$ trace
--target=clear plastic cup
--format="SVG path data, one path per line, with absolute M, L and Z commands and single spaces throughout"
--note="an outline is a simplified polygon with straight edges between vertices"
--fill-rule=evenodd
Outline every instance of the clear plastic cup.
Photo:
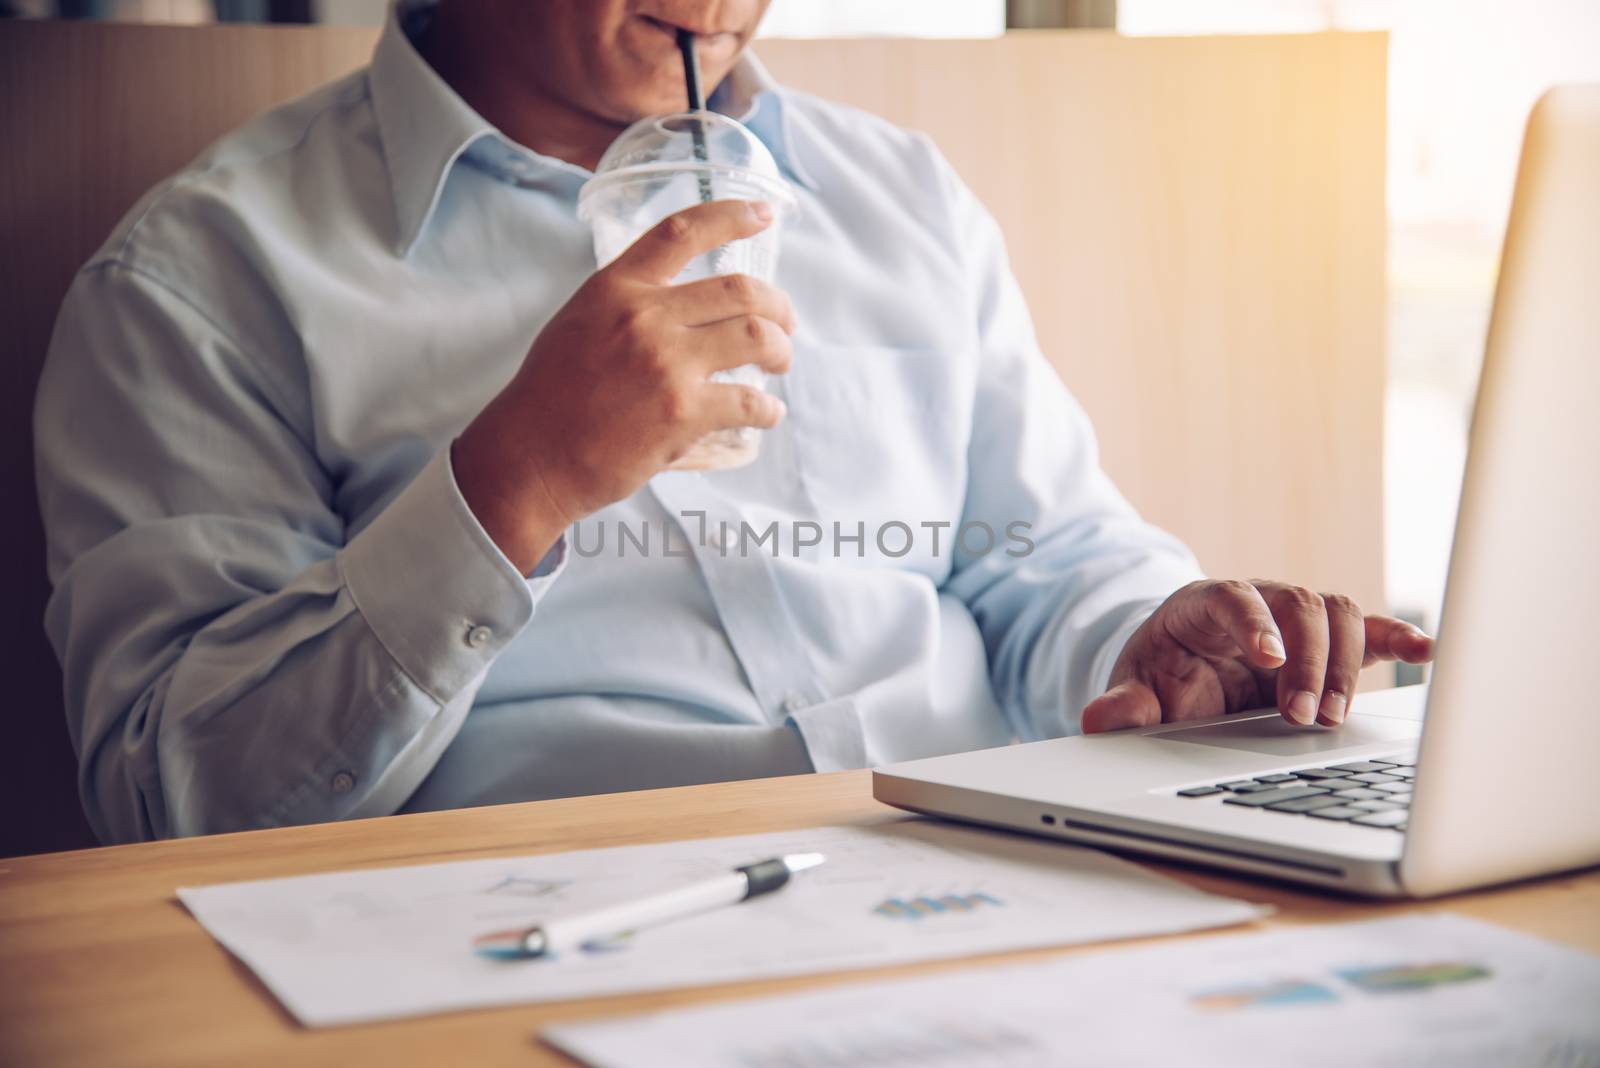
M 708 110 L 647 117 L 626 129 L 602 156 L 594 175 L 579 192 L 578 213 L 592 228 L 597 266 L 605 266 L 663 218 L 700 203 L 718 199 L 762 200 L 772 205 L 776 218 L 762 233 L 720 247 L 691 261 L 674 281 L 679 283 L 740 272 L 771 282 L 775 275 L 782 224 L 795 207 L 795 197 L 766 147 L 741 123 Z M 718 431 L 703 438 L 670 468 L 684 470 L 730 469 L 753 461 L 759 450 L 759 431 L 749 427 Z M 747 365 L 713 375 L 714 379 L 764 388 L 766 376 L 756 365 Z

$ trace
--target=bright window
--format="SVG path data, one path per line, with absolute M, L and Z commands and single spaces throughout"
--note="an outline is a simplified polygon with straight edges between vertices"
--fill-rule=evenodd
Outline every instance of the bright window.
M 1436 623 L 1454 521 L 1468 425 L 1524 121 L 1540 92 L 1558 82 L 1600 81 L 1600 3 L 1590 0 L 1234 0 L 1201 4 L 1189 0 L 1119 0 L 1119 30 L 1136 34 L 1253 33 L 1385 29 L 1391 32 L 1389 79 L 1389 373 L 1386 427 L 1386 564 L 1391 607 Z

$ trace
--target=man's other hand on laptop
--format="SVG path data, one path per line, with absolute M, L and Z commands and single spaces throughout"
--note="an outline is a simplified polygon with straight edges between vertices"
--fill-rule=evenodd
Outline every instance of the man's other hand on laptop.
M 1176 592 L 1131 636 L 1114 665 L 1107 692 L 1086 706 L 1080 719 L 1084 733 L 1148 726 L 1276 705 L 1285 719 L 1294 724 L 1336 726 L 1346 719 L 1361 668 L 1386 659 L 1425 664 L 1433 657 L 1433 639 L 1408 623 L 1384 616 L 1364 615 L 1353 600 L 1275 581 L 1198 581 Z

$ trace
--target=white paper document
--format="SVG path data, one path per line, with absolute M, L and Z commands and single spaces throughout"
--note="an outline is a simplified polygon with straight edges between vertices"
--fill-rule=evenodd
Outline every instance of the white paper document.
M 865 826 L 815 828 L 770 834 L 317 875 L 178 890 L 179 897 L 209 933 L 243 961 L 303 1024 L 324 1026 L 484 1006 L 567 999 L 1175 932 L 1247 922 L 1265 911 L 1247 903 L 1210 895 L 1101 852 L 909 818 Z M 469 944 L 478 935 L 624 901 L 779 854 L 816 851 L 828 860 L 773 894 L 646 930 L 603 947 L 547 959 L 504 961 L 477 956 Z
M 979 1068 L 1059 1068 L 1070 1065 L 1121 1066 L 1399 1066 L 1600 1066 L 1600 958 L 1458 916 L 1433 915 L 1227 936 L 1080 955 L 1041 964 L 966 969 L 918 979 L 834 986 L 822 991 L 554 1028 L 545 1039 L 595 1068 L 921 1068 L 943 1064 Z

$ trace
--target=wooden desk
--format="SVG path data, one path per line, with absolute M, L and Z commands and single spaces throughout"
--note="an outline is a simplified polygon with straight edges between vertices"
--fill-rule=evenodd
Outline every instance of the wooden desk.
M 965 965 L 954 962 L 483 1011 L 315 1032 L 297 1026 L 249 972 L 210 939 L 174 898 L 174 887 L 338 869 L 534 853 L 864 821 L 890 812 L 871 799 L 868 772 L 843 773 L 613 795 L 147 844 L 0 861 L 0 1064 L 179 1064 L 270 1063 L 539 1065 L 569 1063 L 535 1038 L 548 1023 Z M 1379 904 L 1336 898 L 1163 865 L 1162 869 L 1202 888 L 1277 905 L 1281 913 L 1261 926 L 1359 919 L 1410 910 L 1448 909 L 1600 952 L 1600 871 L 1561 877 L 1424 904 Z M 979 958 L 983 963 L 1095 950 L 1082 947 Z

